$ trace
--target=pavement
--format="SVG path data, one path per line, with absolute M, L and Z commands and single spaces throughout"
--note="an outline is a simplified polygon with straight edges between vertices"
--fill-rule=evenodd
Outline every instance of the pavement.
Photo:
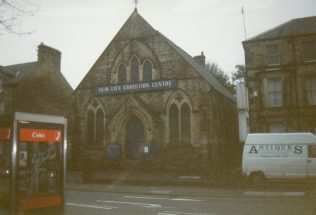
M 245 190 L 253 190 L 258 191 L 258 188 L 253 188 L 242 176 L 230 174 L 217 176 L 203 175 L 187 175 L 178 173 L 158 172 L 125 171 L 101 171 L 93 172 L 91 178 L 88 182 L 84 182 L 83 177 L 83 173 L 80 171 L 67 171 L 66 182 L 66 189 L 72 190 L 91 191 L 96 191 L 117 192 L 117 187 L 124 185 L 129 192 L 139 192 L 140 187 L 144 186 L 151 187 L 167 186 L 175 188 L 177 187 L 186 187 L 192 195 L 200 195 L 204 192 L 214 192 L 213 195 L 226 194 L 233 192 L 236 192 L 240 194 Z M 295 182 L 285 183 L 268 183 L 267 187 L 259 188 L 259 190 L 264 191 L 269 190 L 274 192 L 283 191 L 308 191 L 309 195 L 316 195 L 316 180 L 312 183 L 299 183 Z M 141 185 L 139 186 L 128 186 L 130 185 Z M 213 188 L 211 189 L 204 189 L 206 188 Z
M 189 175 L 177 173 L 163 172 L 153 172 L 131 171 L 101 171 L 93 172 L 91 178 L 88 182 L 84 182 L 83 177 L 83 173 L 80 171 L 68 171 L 66 179 L 68 185 L 73 184 L 95 184 L 118 185 L 146 185 L 153 186 L 172 185 L 201 186 L 223 186 L 227 187 L 234 186 L 237 184 L 241 185 L 245 182 L 239 177 L 235 177 L 227 175 L 225 176 L 221 176 L 197 175 Z
M 110 172 L 102 171 L 94 172 L 91 181 L 84 183 L 83 180 L 83 173 L 79 171 L 68 171 L 66 179 L 66 190 L 88 191 L 121 193 L 136 193 L 141 194 L 177 196 L 187 195 L 194 196 L 219 196 L 242 195 L 242 189 L 231 189 L 236 183 L 232 177 L 228 178 L 220 177 L 217 178 L 209 176 L 193 175 L 188 175 L 176 173 L 170 173 L 162 172 L 156 173 L 150 172 L 132 171 Z M 206 188 L 213 188 L 211 189 L 204 189 Z M 133 186 L 138 185 L 140 186 Z

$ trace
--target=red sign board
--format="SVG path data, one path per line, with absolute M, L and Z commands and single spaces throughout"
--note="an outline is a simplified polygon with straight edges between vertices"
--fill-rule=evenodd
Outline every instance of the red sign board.
M 32 209 L 41 208 L 46 207 L 57 206 L 62 204 L 62 199 L 60 195 L 56 196 L 46 196 L 38 198 L 26 199 L 22 199 L 22 201 L 20 201 L 20 209 L 24 210 L 24 211 Z
M 61 142 L 62 133 L 61 130 L 53 130 L 41 129 L 37 129 L 21 128 L 20 131 L 20 141 L 27 141 L 46 142 Z
M 0 128 L 0 140 L 9 140 L 10 138 L 11 131 L 10 128 Z

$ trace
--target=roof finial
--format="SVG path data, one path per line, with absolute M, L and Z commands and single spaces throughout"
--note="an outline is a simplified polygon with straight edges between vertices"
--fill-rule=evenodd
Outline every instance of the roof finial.
M 135 5 L 135 9 L 137 9 L 138 0 L 134 0 Z

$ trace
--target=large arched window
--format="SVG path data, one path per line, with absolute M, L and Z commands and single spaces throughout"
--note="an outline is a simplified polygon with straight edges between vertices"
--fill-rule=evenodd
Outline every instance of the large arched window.
M 120 65 L 118 72 L 118 83 L 125 84 L 123 83 L 127 83 L 127 72 L 126 68 L 124 64 Z
M 94 112 L 92 110 L 88 110 L 86 122 L 86 140 L 88 145 L 95 145 L 95 121 Z
M 135 57 L 133 57 L 131 63 L 131 82 L 134 83 L 138 82 L 139 80 L 139 60 Z
M 87 146 L 92 147 L 100 147 L 103 145 L 105 138 L 105 114 L 102 107 L 101 103 L 97 99 L 93 99 L 87 110 L 86 121 L 86 142 Z
M 102 110 L 100 109 L 98 109 L 96 113 L 96 144 L 99 146 L 103 145 L 104 133 L 104 115 Z
M 170 129 L 170 143 L 173 144 L 179 144 L 179 113 L 178 108 L 174 103 L 172 106 L 171 104 L 170 111 L 169 123 Z
M 178 144 L 180 143 L 184 145 L 186 144 L 190 144 L 191 142 L 191 113 L 190 108 L 188 104 L 184 102 L 184 103 L 176 105 L 177 104 L 173 104 L 170 106 L 169 115 L 169 127 L 170 143 L 173 144 Z M 180 108 L 177 107 L 180 106 Z
M 190 110 L 189 106 L 185 103 L 183 103 L 181 107 L 181 117 L 180 115 L 181 123 L 181 143 L 183 144 L 187 144 L 191 143 L 191 121 Z
M 147 60 L 146 60 L 143 67 L 143 80 L 146 81 L 151 81 L 152 79 L 152 66 L 151 62 L 150 62 Z

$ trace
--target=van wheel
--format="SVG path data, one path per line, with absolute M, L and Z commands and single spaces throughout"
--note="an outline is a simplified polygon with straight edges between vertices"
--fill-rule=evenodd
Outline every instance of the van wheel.
M 256 187 L 260 187 L 264 186 L 264 185 L 266 181 L 266 179 L 263 173 L 261 172 L 254 172 L 256 173 L 252 173 L 249 178 L 251 185 L 252 185 Z

